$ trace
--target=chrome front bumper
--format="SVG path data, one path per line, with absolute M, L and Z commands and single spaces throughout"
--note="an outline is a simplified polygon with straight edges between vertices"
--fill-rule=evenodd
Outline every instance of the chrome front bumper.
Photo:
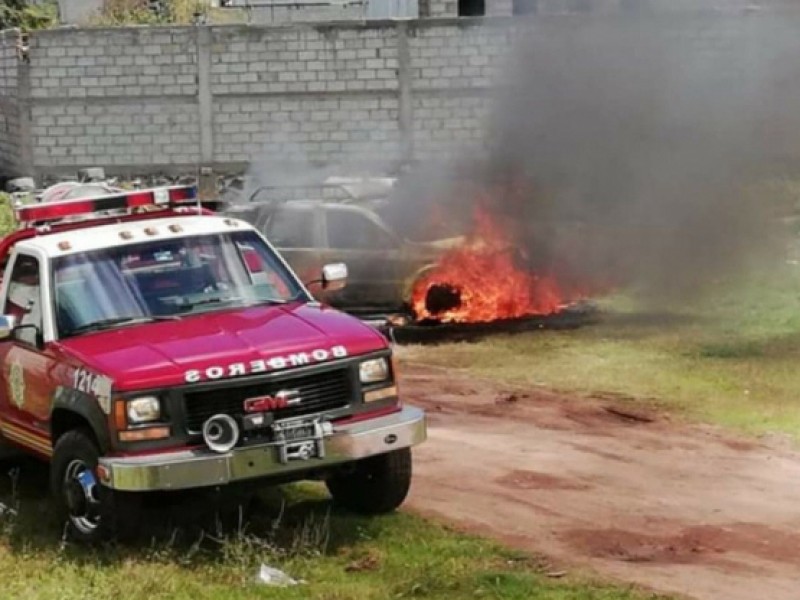
M 427 439 L 425 413 L 417 408 L 406 406 L 400 412 L 347 425 L 335 426 L 332 434 L 324 438 L 324 457 L 280 462 L 279 444 L 272 443 L 235 449 L 227 453 L 219 454 L 206 449 L 188 450 L 136 457 L 105 457 L 100 459 L 98 473 L 103 484 L 117 490 L 136 491 L 174 490 L 227 484 L 236 481 L 287 474 L 332 466 L 418 444 Z

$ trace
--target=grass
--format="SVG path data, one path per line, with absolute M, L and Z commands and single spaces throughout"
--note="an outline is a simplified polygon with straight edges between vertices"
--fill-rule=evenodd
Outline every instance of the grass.
M 254 515 L 225 532 L 203 533 L 196 528 L 180 529 L 180 518 L 170 526 L 170 511 L 161 507 L 140 544 L 89 549 L 62 542 L 61 527 L 50 515 L 50 505 L 42 493 L 47 480 L 46 468 L 35 463 L 24 462 L 15 490 L 10 477 L 0 479 L 0 502 L 19 509 L 19 514 L 0 516 L 0 598 L 19 599 L 166 599 L 315 598 L 328 600 L 414 598 L 447 599 L 486 598 L 576 600 L 641 600 L 657 596 L 628 587 L 610 586 L 577 576 L 564 579 L 547 578 L 542 562 L 480 539 L 460 534 L 414 516 L 403 513 L 374 518 L 363 518 L 333 511 L 318 485 L 304 484 L 261 493 Z M 256 574 L 261 563 L 282 569 L 292 577 L 308 582 L 294 587 L 277 588 L 256 583 Z M 179 503 L 172 513 L 186 516 L 186 506 Z M 196 509 L 203 500 L 187 501 Z
M 11 197 L 7 194 L 0 192 L 0 237 L 4 236 L 12 231 L 16 225 L 13 210 L 11 203 Z
M 477 343 L 449 344 L 426 349 L 410 348 L 404 352 L 407 359 L 455 368 L 500 381 L 536 385 L 580 394 L 613 393 L 672 409 L 688 418 L 722 424 L 754 434 L 781 433 L 800 440 L 800 321 L 800 266 L 788 263 L 776 272 L 758 275 L 745 282 L 721 284 L 703 300 L 656 311 L 623 296 L 602 299 L 599 323 L 571 331 L 548 331 L 502 336 Z

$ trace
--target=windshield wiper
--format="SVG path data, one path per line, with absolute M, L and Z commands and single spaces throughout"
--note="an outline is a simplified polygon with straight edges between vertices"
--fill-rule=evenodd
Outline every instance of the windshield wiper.
M 181 314 L 198 306 L 213 304 L 223 304 L 235 303 L 239 307 L 249 307 L 261 305 L 284 305 L 299 300 L 302 292 L 300 292 L 287 299 L 276 298 L 254 299 L 248 299 L 238 296 L 216 297 L 207 298 L 193 302 L 187 302 L 177 305 L 181 310 Z
M 109 318 L 91 322 L 76 327 L 70 331 L 70 335 L 109 328 L 118 325 L 128 325 L 160 321 L 169 321 L 180 320 L 180 317 L 167 315 L 149 315 L 147 316 L 129 316 Z
M 245 306 L 254 306 L 266 304 L 271 305 L 283 305 L 298 301 L 300 300 L 303 292 L 299 291 L 287 299 L 279 298 L 274 298 L 254 299 L 246 302 Z
M 284 305 L 294 300 L 290 299 L 286 300 L 277 298 L 268 298 L 264 299 L 255 299 L 244 302 L 242 306 L 251 307 L 249 306 L 270 305 Z
M 181 309 L 186 309 L 190 310 L 198 306 L 221 303 L 238 302 L 244 300 L 240 297 L 234 297 L 216 297 L 208 298 L 192 302 L 183 302 L 177 305 Z

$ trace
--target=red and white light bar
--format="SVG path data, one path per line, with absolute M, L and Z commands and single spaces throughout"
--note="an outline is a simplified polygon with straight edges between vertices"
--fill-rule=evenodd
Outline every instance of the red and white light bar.
M 197 196 L 197 190 L 195 186 L 174 186 L 142 190 L 124 191 L 106 195 L 45 203 L 21 207 L 16 212 L 17 222 L 21 224 L 41 223 L 57 221 L 71 217 L 92 215 L 106 211 L 122 210 L 149 207 L 158 207 L 165 208 L 193 201 Z

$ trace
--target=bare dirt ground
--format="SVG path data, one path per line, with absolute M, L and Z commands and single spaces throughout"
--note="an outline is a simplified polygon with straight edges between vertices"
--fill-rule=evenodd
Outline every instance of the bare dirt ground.
M 797 600 L 800 596 L 800 454 L 779 443 L 769 444 L 737 437 L 713 428 L 673 423 L 664 415 L 641 412 L 612 396 L 581 400 L 537 389 L 527 390 L 469 378 L 466 374 L 409 364 L 401 381 L 405 400 L 428 409 L 430 418 L 429 441 L 416 451 L 414 484 L 409 504 L 416 512 L 445 519 L 464 529 L 551 557 L 555 569 L 588 567 L 607 577 L 634 582 L 658 590 L 706 600 Z

